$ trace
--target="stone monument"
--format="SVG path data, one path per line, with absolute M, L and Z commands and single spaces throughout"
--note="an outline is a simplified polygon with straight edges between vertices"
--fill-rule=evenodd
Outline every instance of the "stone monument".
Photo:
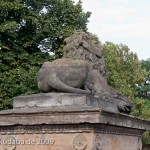
M 13 103 L 13 110 L 0 111 L 0 150 L 69 150 L 142 150 L 141 136 L 145 130 L 150 130 L 150 121 L 143 120 L 130 116 L 129 114 L 134 108 L 132 101 L 128 99 L 107 84 L 107 72 L 105 66 L 102 49 L 100 45 L 91 40 L 90 36 L 83 32 L 76 32 L 65 40 L 64 54 L 63 58 L 50 62 L 45 62 L 39 71 L 38 76 L 38 86 L 42 93 L 30 95 L 15 97 Z

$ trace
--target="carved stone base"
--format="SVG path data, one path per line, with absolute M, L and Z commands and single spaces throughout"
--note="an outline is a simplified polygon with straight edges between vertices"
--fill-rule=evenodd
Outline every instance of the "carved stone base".
M 0 112 L 0 150 L 142 150 L 141 140 L 141 136 L 145 130 L 150 130 L 150 121 L 146 121 L 126 115 L 104 111 L 102 111 L 96 108 L 94 109 L 77 109 L 79 110 L 67 109 L 51 110 L 43 108 L 21 109 L 5 111 Z
M 14 98 L 13 107 L 15 109 L 38 108 L 46 108 L 46 107 L 50 109 L 59 108 L 59 109 L 62 108 L 68 109 L 69 108 L 80 108 L 86 109 L 93 108 L 97 108 L 113 112 L 118 112 L 118 108 L 116 106 L 113 101 L 109 100 L 104 100 L 98 99 L 90 95 L 81 94 L 69 93 L 38 93 L 40 94 L 36 94 L 25 96 L 19 96 Z
M 0 147 L 1 150 L 141 150 L 141 144 L 140 137 L 132 136 L 118 135 L 118 136 L 111 134 L 103 134 L 91 132 L 87 133 L 81 133 L 76 131 L 75 133 L 62 133 L 56 134 L 58 133 L 51 134 L 47 133 L 39 134 L 32 134 L 5 135 L 1 135 L 1 141 L 4 141 L 8 143 L 6 144 L 1 144 Z

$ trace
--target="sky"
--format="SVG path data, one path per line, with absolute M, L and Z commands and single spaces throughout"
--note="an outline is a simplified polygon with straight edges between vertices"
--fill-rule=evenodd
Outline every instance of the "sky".
M 80 0 L 83 2 L 82 4 L 84 12 L 89 11 L 92 13 L 87 27 L 88 27 L 88 31 L 92 33 L 97 35 L 102 43 L 106 41 L 108 41 L 112 42 L 116 44 L 122 44 L 120 43 L 127 45 L 130 49 L 132 51 L 136 53 L 137 53 L 138 57 L 141 61 L 141 59 L 147 60 L 146 59 L 150 58 L 150 0 Z M 73 1 L 78 2 L 78 0 Z

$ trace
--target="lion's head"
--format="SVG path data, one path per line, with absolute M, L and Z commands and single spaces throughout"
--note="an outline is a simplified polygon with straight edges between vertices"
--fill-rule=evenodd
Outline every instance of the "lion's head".
M 94 70 L 98 71 L 106 80 L 107 78 L 107 72 L 105 66 L 105 62 L 104 62 L 102 46 L 101 47 L 100 43 L 95 43 L 93 39 L 92 41 L 92 36 L 87 34 L 83 32 L 75 32 L 73 35 L 65 39 L 65 44 L 66 44 L 63 50 L 64 54 L 63 58 L 69 58 L 77 60 L 84 60 L 88 61 L 91 65 L 91 69 Z

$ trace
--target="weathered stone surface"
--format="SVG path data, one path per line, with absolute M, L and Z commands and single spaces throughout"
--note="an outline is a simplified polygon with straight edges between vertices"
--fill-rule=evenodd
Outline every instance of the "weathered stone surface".
M 0 114 L 0 126 L 21 125 L 32 125 L 41 124 L 39 125 L 46 124 L 62 124 L 60 125 L 67 124 L 71 124 L 90 123 L 95 123 L 111 125 L 137 129 L 142 130 L 150 130 L 150 121 L 143 120 L 138 118 L 123 114 L 110 112 L 98 109 L 98 108 L 89 109 L 79 108 L 72 108 L 68 109 L 64 108 L 60 109 L 61 108 L 55 108 L 51 109 L 47 108 L 33 108 L 31 109 L 16 109 L 1 111 Z
M 73 134 L 68 132 L 69 133 L 62 133 L 56 134 L 58 133 L 50 134 L 24 134 L 16 135 L 18 134 L 6 135 L 2 135 L 1 138 L 3 140 L 11 140 L 17 143 L 13 145 L 0 145 L 0 149 L 3 150 L 42 150 L 92 150 L 141 150 L 141 142 L 139 137 L 134 136 L 130 136 L 118 135 L 119 136 L 108 134 L 103 134 L 95 133 L 91 131 L 92 132 L 87 133 L 77 132 Z
M 55 91 L 73 93 L 79 93 L 86 94 L 91 93 L 87 90 L 85 90 L 79 89 L 83 86 L 86 79 L 88 75 L 88 63 L 85 61 L 80 60 L 64 59 L 58 59 L 51 62 L 45 62 L 39 72 L 38 79 L 38 86 L 41 91 L 46 92 L 50 92 Z
M 126 115 L 115 113 L 103 111 L 97 109 L 83 110 L 85 109 L 75 110 L 68 110 L 64 109 L 56 111 L 47 109 L 43 109 L 21 109 L 5 111 L 0 112 L 0 150 L 49 150 L 141 150 L 142 147 L 141 142 L 141 136 L 145 130 L 150 130 L 150 121 L 146 121 L 133 117 Z M 11 141 L 11 144 L 6 142 Z
M 91 95 L 80 94 L 70 93 L 38 93 L 40 94 L 36 94 L 25 96 L 19 96 L 14 98 L 13 104 L 13 108 L 16 109 L 25 108 L 23 109 L 30 108 L 37 108 L 39 107 L 44 108 L 49 107 L 49 109 L 59 107 L 59 109 L 64 108 L 82 108 L 86 109 L 93 108 L 97 108 L 113 112 L 118 112 L 117 106 L 115 105 L 114 101 L 106 100 L 105 101 L 94 97 Z
M 64 57 L 61 59 L 54 60 L 53 62 L 46 62 L 44 63 L 39 71 L 38 78 L 38 86 L 41 91 L 46 92 L 54 92 L 54 91 L 58 92 L 75 93 L 86 94 L 90 94 L 100 99 L 101 100 L 114 100 L 115 103 L 117 107 L 120 112 L 129 113 L 133 110 L 134 106 L 133 107 L 133 102 L 128 99 L 114 89 L 108 85 L 106 78 L 107 78 L 106 72 L 105 65 L 102 52 L 102 48 L 98 45 L 93 42 L 92 41 L 86 33 L 81 32 L 77 32 L 70 37 L 66 39 L 66 45 L 63 50 L 64 50 Z

